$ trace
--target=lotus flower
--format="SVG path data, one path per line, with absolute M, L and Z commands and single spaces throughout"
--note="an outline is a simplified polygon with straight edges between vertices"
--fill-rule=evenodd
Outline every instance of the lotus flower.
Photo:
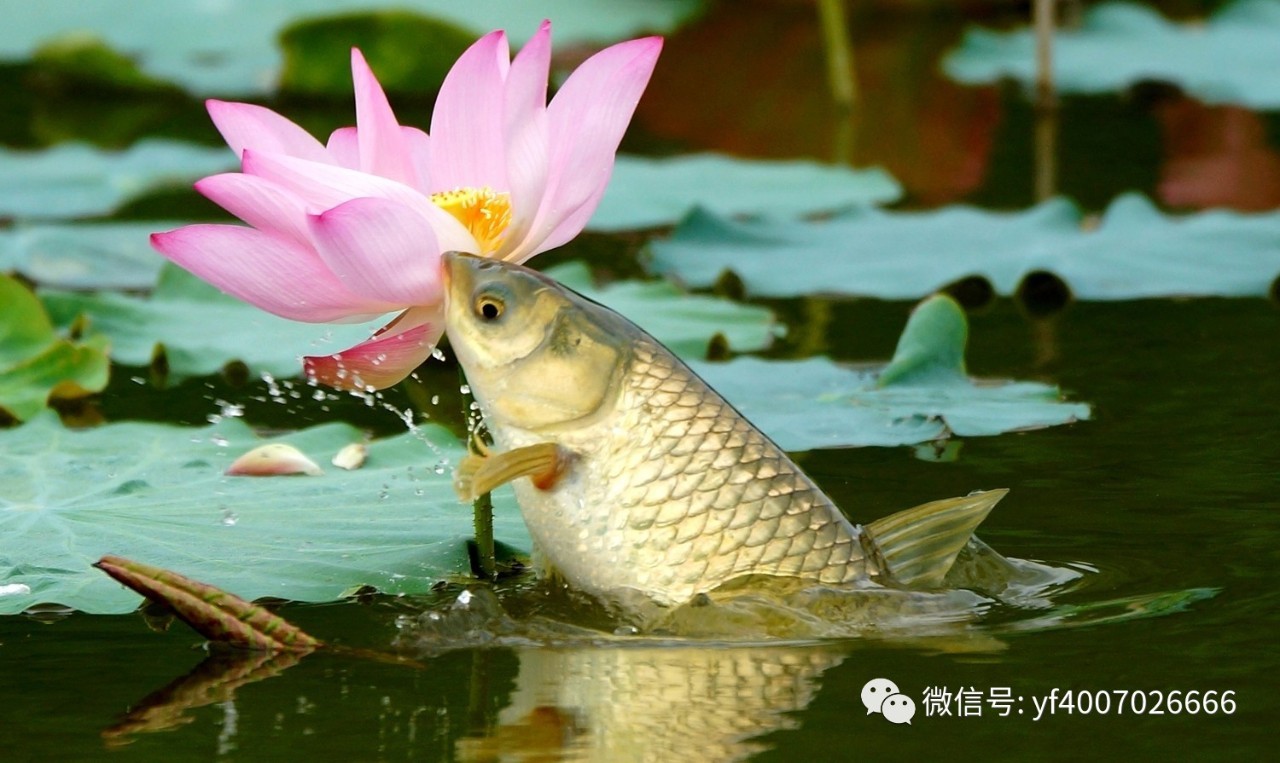
M 251 226 L 203 224 L 152 235 L 152 245 L 166 257 L 225 292 L 282 317 L 305 322 L 356 322 L 393 312 L 398 315 L 366 341 L 338 354 L 303 358 L 308 377 L 340 388 L 373 390 L 399 382 L 429 356 L 444 331 L 440 255 L 451 249 L 518 262 L 563 244 L 580 232 L 598 205 L 611 174 L 617 148 L 663 46 L 660 38 L 637 39 L 607 48 L 581 64 L 548 105 L 546 95 L 551 49 L 551 26 L 546 21 L 513 61 L 502 30 L 483 36 L 457 60 L 440 88 L 429 131 L 399 125 L 382 89 L 358 49 L 351 51 L 357 126 L 337 129 L 324 145 L 285 117 L 258 105 L 207 101 L 212 121 L 242 161 L 242 172 L 209 176 L 195 183 L 197 190 Z

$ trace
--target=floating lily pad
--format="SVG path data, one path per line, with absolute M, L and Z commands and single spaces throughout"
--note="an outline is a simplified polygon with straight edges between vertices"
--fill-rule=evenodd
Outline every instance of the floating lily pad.
M 843 367 L 824 357 L 794 361 L 776 361 L 745 357 L 726 363 L 694 363 L 694 370 L 784 449 L 793 451 L 835 447 L 908 445 L 936 440 L 951 436 L 990 436 L 1012 431 L 1042 428 L 1089 419 L 1088 404 L 1064 402 L 1059 388 L 1043 383 L 972 380 L 965 372 L 963 358 L 968 326 L 961 308 L 948 297 L 936 296 L 919 305 L 909 321 L 890 365 L 876 369 Z
M 174 265 L 164 265 L 155 291 L 148 297 L 112 293 L 40 292 L 56 324 L 66 327 L 83 315 L 92 330 L 110 337 L 113 359 L 128 366 L 148 365 L 159 343 L 165 347 L 171 375 L 176 379 L 215 373 L 231 360 L 240 360 L 255 372 L 290 378 L 300 373 L 300 356 L 333 353 L 364 340 L 385 321 L 362 324 L 307 324 L 279 318 L 229 296 Z M 773 319 L 768 310 L 711 298 L 683 294 L 666 283 L 615 283 L 603 289 L 594 288 L 584 266 L 572 264 L 552 270 L 552 275 L 566 279 L 571 286 L 635 319 L 662 340 L 691 356 L 702 357 L 713 334 L 723 334 L 734 349 L 751 350 L 766 347 L 772 335 Z
M 865 207 L 820 222 L 733 221 L 705 212 L 694 213 L 679 226 L 670 239 L 652 243 L 653 268 L 696 288 L 712 285 L 726 269 L 738 274 L 749 293 L 774 297 L 816 293 L 869 296 L 890 299 L 916 299 L 967 276 L 985 277 L 1000 295 L 1014 294 L 1027 275 L 1040 272 L 1058 276 L 1080 300 L 1113 300 L 1168 296 L 1266 296 L 1280 271 L 1280 212 L 1254 215 L 1214 210 L 1185 216 L 1162 215 L 1144 196 L 1126 195 L 1114 201 L 1094 230 L 1084 230 L 1080 211 L 1071 202 L 1057 198 L 1020 213 L 987 212 L 961 206 L 930 212 L 888 212 Z
M 206 175 L 235 168 L 236 158 L 230 151 L 165 140 L 147 139 L 123 151 L 105 151 L 81 144 L 65 144 L 39 151 L 18 151 L 0 148 L 0 216 L 42 219 L 72 218 L 108 214 L 128 200 L 160 187 L 188 184 Z
M 94 34 L 107 45 L 136 59 L 142 73 L 147 77 L 174 82 L 200 95 L 239 95 L 270 92 L 277 82 L 283 62 L 276 43 L 281 30 L 300 19 L 387 8 L 386 0 L 220 0 L 216 2 L 182 2 L 175 0 L 133 0 L 127 3 L 84 2 L 80 0 L 48 0 L 33 4 L 13 4 L 5 9 L 5 23 L 0 26 L 0 58 L 23 61 L 50 40 L 69 35 Z M 448 0 L 397 0 L 394 7 L 451 22 L 478 36 L 495 28 L 506 28 L 517 43 L 529 38 L 544 18 L 554 19 L 556 42 L 561 45 L 609 43 L 647 32 L 668 32 L 702 8 L 700 0 L 669 0 L 659 3 L 636 0 L 550 0 L 536 4 L 486 0 L 461 3 Z
M 0 418 L 26 419 L 36 414 L 52 400 L 77 398 L 102 390 L 108 382 L 109 368 L 104 337 L 94 337 L 82 343 L 69 341 L 56 334 L 40 300 L 12 277 L 0 274 Z
M 120 222 L 74 224 L 22 225 L 0 231 L 0 270 L 16 271 L 42 286 L 66 289 L 151 289 L 156 283 L 164 261 L 148 243 L 149 233 L 180 226 L 181 222 L 151 221 L 142 223 Z
M 56 324 L 65 326 L 82 317 L 93 331 L 110 337 L 112 359 L 125 365 L 144 366 L 150 363 L 158 345 L 164 346 L 172 379 L 216 373 L 229 361 L 241 360 L 256 374 L 267 373 L 284 378 L 299 375 L 302 355 L 330 354 L 365 340 L 381 323 L 333 325 L 318 325 L 291 321 L 267 313 L 227 295 L 176 266 L 164 264 L 157 287 L 149 298 L 109 292 L 91 293 L 44 291 L 40 294 Z
M 1280 80 L 1274 75 L 1280 67 L 1280 4 L 1272 0 L 1241 0 L 1223 7 L 1208 22 L 1192 24 L 1173 23 L 1147 7 L 1125 2 L 1104 3 L 1088 10 L 1079 28 L 1058 30 L 1053 39 L 1053 71 L 1055 87 L 1065 93 L 1094 93 L 1124 90 L 1137 82 L 1154 80 L 1174 83 L 1199 100 L 1210 103 L 1230 103 L 1268 110 L 1280 107 Z M 1007 76 L 1029 84 L 1035 80 L 1035 41 L 1030 28 L 1004 33 L 974 28 L 967 33 L 959 48 L 946 57 L 943 68 L 951 78 L 967 83 L 991 83 Z
M 721 334 L 735 351 L 750 351 L 763 349 L 769 345 L 777 328 L 770 310 L 762 307 L 745 305 L 722 299 L 684 293 L 666 281 L 617 281 L 602 288 L 594 287 L 589 269 L 582 263 L 574 262 L 548 269 L 546 274 L 592 299 L 606 305 L 635 322 L 679 355 L 692 358 L 705 357 L 710 337 Z
M 55 603 L 94 613 L 123 613 L 135 608 L 140 598 L 89 566 L 104 554 L 124 555 L 178 571 L 251 599 L 270 596 L 303 601 L 331 601 L 365 584 L 387 593 L 422 593 L 442 577 L 469 571 L 465 542 L 473 534 L 471 510 L 456 499 L 445 464 L 464 453 L 455 437 L 435 426 L 369 444 L 369 461 L 359 470 L 328 469 L 323 475 L 286 477 L 225 477 L 222 472 L 234 458 L 262 442 L 238 419 L 199 429 L 124 422 L 82 431 L 65 430 L 51 414 L 0 435 L 0 536 L 18 540 L 0 546 L 0 585 L 23 585 L 31 590 L 0 597 L 0 614 L 18 613 L 38 603 Z M 275 439 L 289 443 L 325 462 L 345 445 L 363 439 L 359 431 L 344 424 L 327 424 Z M 501 493 L 496 498 L 495 525 L 498 539 L 528 547 L 527 535 L 512 499 Z
M 891 202 L 901 197 L 902 187 L 889 175 L 879 168 L 859 170 L 807 161 L 750 160 L 712 154 L 701 154 L 664 158 L 619 156 L 610 184 L 587 228 L 602 231 L 637 229 L 675 224 L 696 206 L 722 216 L 763 215 L 790 217 L 842 209 L 854 205 Z

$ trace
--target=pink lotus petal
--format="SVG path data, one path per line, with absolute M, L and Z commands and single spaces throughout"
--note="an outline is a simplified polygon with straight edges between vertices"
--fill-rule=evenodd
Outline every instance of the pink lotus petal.
M 414 187 L 424 194 L 429 194 L 431 172 L 430 171 L 430 142 L 428 134 L 423 130 L 413 127 L 401 127 L 402 133 L 407 154 L 407 161 L 414 167 L 417 181 Z
M 503 126 L 503 106 L 504 84 L 510 64 L 509 50 L 505 32 L 495 31 L 479 39 L 456 62 L 446 77 L 436 100 L 431 125 L 431 192 L 438 192 L 467 187 L 488 187 L 501 191 L 507 188 Z
M 151 235 L 152 246 L 175 263 L 225 292 L 281 317 L 308 322 L 334 322 L 360 315 L 380 314 L 399 309 L 400 305 L 360 297 L 348 289 L 323 265 L 315 254 L 286 239 L 243 226 L 200 224 Z
M 358 170 L 360 165 L 360 157 L 357 127 L 352 126 L 335 129 L 331 134 L 326 147 L 334 163 L 341 167 Z
M 355 293 L 370 299 L 406 305 L 437 304 L 442 298 L 439 270 L 440 249 L 429 221 L 414 210 L 396 201 L 367 197 L 350 200 L 308 220 L 319 255 L 339 280 Z
M 262 154 L 247 150 L 243 160 L 245 172 L 273 181 L 302 198 L 311 214 L 318 214 L 355 198 L 372 197 L 396 201 L 416 211 L 429 221 L 442 251 L 455 250 L 478 253 L 478 246 L 470 232 L 455 218 L 431 202 L 429 198 L 406 185 L 370 174 L 331 165 L 304 161 L 276 154 Z
M 357 134 L 361 159 L 359 167 L 362 171 L 374 174 L 414 186 L 417 180 L 412 167 L 406 160 L 407 154 L 400 128 L 384 92 L 360 51 L 354 47 L 351 52 L 351 64 L 355 93 L 357 124 Z
M 546 95 L 551 53 L 551 22 L 544 21 L 537 32 L 525 45 L 512 63 L 506 82 L 505 134 L 508 183 L 514 215 L 503 246 L 498 255 L 505 259 L 523 260 L 529 256 L 537 242 L 528 241 L 526 237 L 542 200 L 548 172 L 548 121 L 546 111 Z
M 260 230 L 277 233 L 303 244 L 309 244 L 310 238 L 305 207 L 300 199 L 272 182 L 258 177 L 237 173 L 227 173 L 205 177 L 195 183 L 196 190 L 232 214 Z
M 444 330 L 443 316 L 438 307 L 425 308 L 417 307 L 409 309 L 369 340 L 342 352 L 327 356 L 308 356 L 303 359 L 304 371 L 308 378 L 335 388 L 354 390 L 382 389 L 394 385 L 406 377 L 431 355 Z
M 211 99 L 206 101 L 206 107 L 214 124 L 237 156 L 242 156 L 246 149 L 279 153 L 319 162 L 329 162 L 325 149 L 316 139 L 295 123 L 267 108 L 251 104 L 228 102 Z
M 548 107 L 552 143 L 550 165 L 552 169 L 531 236 L 542 240 L 533 253 L 554 248 L 568 241 L 583 228 L 598 204 L 610 177 L 617 148 L 653 70 L 662 47 L 662 38 L 652 37 L 617 44 L 604 50 L 584 62 L 569 78 Z

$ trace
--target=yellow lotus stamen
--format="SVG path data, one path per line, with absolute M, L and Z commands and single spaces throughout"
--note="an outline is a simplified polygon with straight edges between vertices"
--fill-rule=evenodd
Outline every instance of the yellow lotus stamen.
M 463 188 L 432 194 L 431 201 L 457 219 L 471 232 L 482 250 L 476 254 L 492 254 L 500 248 L 511 220 L 510 194 L 496 191 L 488 187 L 476 188 Z

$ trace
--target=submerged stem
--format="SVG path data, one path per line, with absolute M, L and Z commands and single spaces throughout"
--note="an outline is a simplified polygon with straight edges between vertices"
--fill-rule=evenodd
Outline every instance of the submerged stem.
M 473 501 L 475 536 L 479 566 L 482 577 L 489 580 L 495 579 L 497 574 L 493 523 L 492 501 L 490 493 L 484 493 Z
M 496 580 L 497 572 L 495 542 L 493 528 L 493 507 L 491 494 L 486 492 L 473 500 L 473 517 L 476 551 L 476 566 L 481 577 L 488 580 Z M 468 390 L 463 372 L 459 367 L 459 375 L 461 383 L 464 417 L 468 424 L 470 437 L 477 437 L 478 422 L 473 415 L 472 403 L 474 399 Z

